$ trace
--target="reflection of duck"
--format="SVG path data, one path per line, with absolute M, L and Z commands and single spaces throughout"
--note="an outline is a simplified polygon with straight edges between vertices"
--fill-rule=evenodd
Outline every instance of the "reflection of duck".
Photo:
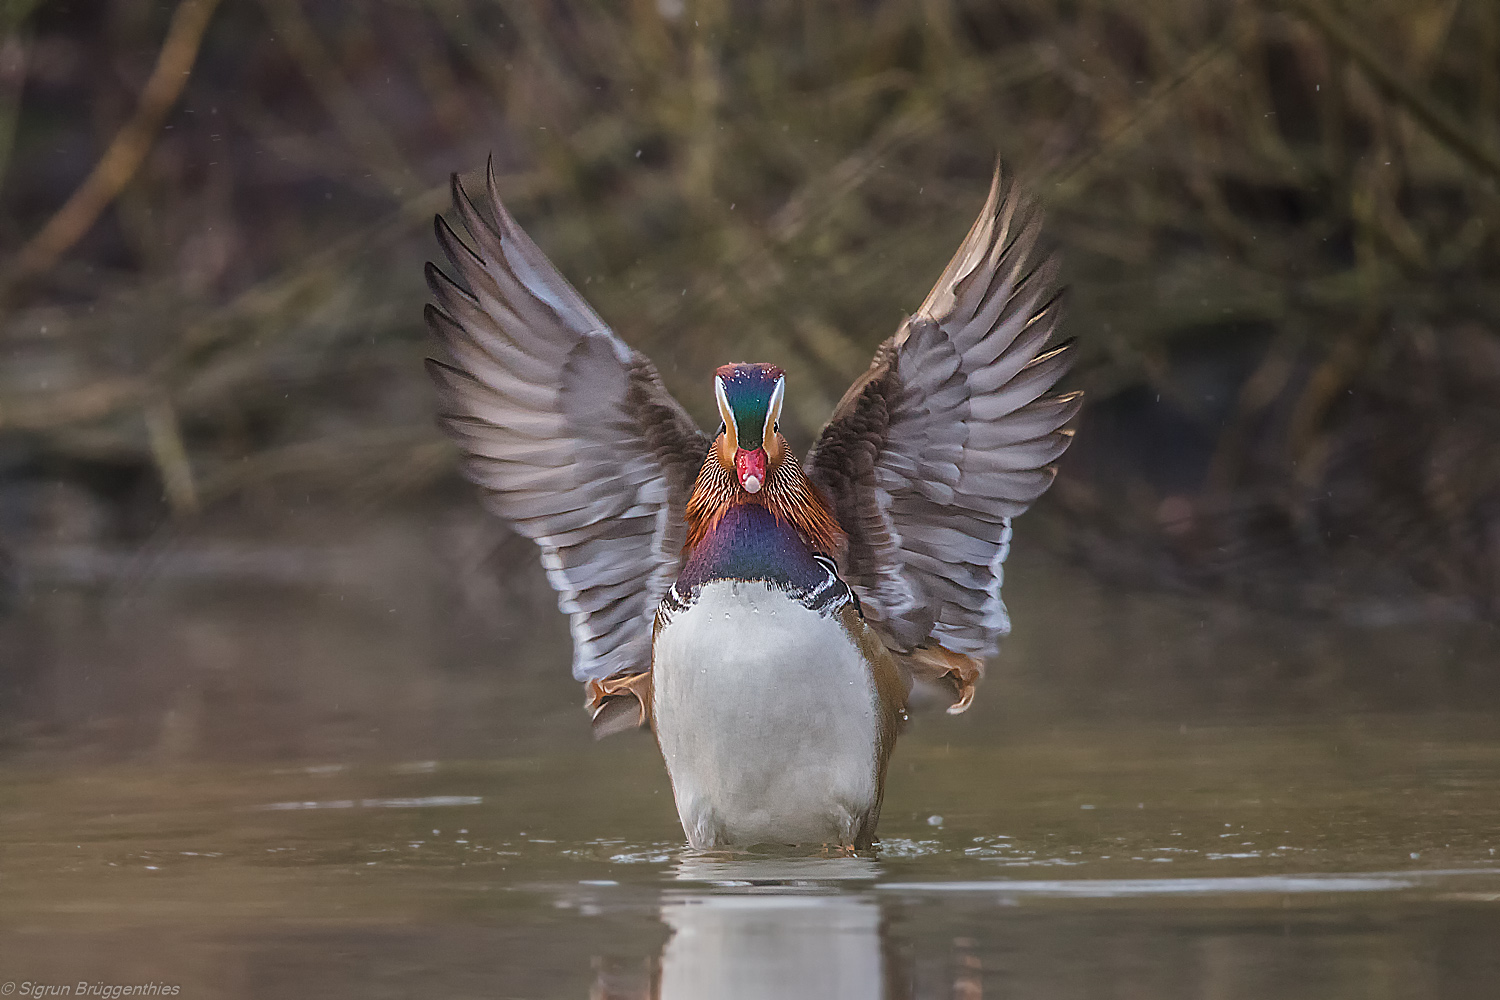
M 765 1000 L 877 1000 L 887 996 L 882 949 L 880 908 L 871 898 L 848 895 L 685 894 L 664 901 L 660 915 L 673 932 L 662 953 L 657 997 L 661 1000 Z
M 860 883 L 872 883 L 880 874 L 880 866 L 868 857 L 853 855 L 814 857 L 791 855 L 780 857 L 773 855 L 749 856 L 741 854 L 701 855 L 687 853 L 677 861 L 673 868 L 673 878 L 680 882 L 768 884 L 788 883 L 802 885 L 815 880 L 819 884 L 840 884 L 847 887 Z
M 795 841 L 866 847 L 873 839 L 886 769 L 912 674 L 950 683 L 958 712 L 969 705 L 986 656 L 1010 627 L 999 589 L 1014 517 L 1049 486 L 1080 401 L 1074 396 L 1044 397 L 1070 364 L 1068 345 L 1041 354 L 1056 322 L 1052 264 L 1032 260 L 1039 227 L 1002 190 L 998 172 L 983 211 L 921 309 L 879 348 L 871 368 L 850 388 L 804 464 L 792 460 L 778 422 L 787 385 L 781 369 L 767 364 L 723 365 L 713 380 L 722 426 L 710 440 L 663 387 L 652 363 L 617 338 L 501 207 L 490 178 L 491 212 L 481 212 L 455 181 L 455 203 L 472 248 L 439 219 L 438 236 L 463 286 L 430 267 L 429 323 L 447 356 L 429 364 L 449 430 L 467 453 L 466 474 L 486 489 L 490 507 L 535 541 L 574 633 L 574 675 L 585 682 L 597 732 L 652 724 L 666 761 L 684 829 L 695 848 Z
M 878 998 L 888 996 L 881 913 L 873 898 L 858 891 L 879 876 L 879 864 L 865 857 L 722 857 L 686 855 L 673 868 L 678 881 L 737 886 L 711 893 L 669 892 L 662 902 L 661 917 L 673 933 L 662 950 L 657 1000 L 688 998 L 817 998 L 823 1000 Z

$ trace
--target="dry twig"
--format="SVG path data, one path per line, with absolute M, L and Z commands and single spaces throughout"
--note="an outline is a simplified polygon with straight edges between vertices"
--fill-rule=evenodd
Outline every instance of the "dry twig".
M 1292 8 L 1306 17 L 1336 46 L 1357 63 L 1371 81 L 1392 100 L 1398 103 L 1433 135 L 1471 165 L 1495 180 L 1500 180 L 1500 154 L 1477 141 L 1466 127 L 1421 90 L 1394 71 L 1341 17 L 1314 0 L 1289 0 Z
M 46 272 L 91 228 L 99 216 L 136 174 L 187 81 L 218 0 L 181 0 L 172 18 L 154 68 L 142 92 L 134 114 L 117 133 L 96 166 L 68 200 L 21 249 L 3 281 L 8 292 L 16 283 Z

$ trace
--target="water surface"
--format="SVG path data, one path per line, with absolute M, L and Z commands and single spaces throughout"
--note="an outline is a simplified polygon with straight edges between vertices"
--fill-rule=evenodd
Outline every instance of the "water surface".
M 1500 977 L 1500 746 L 1485 715 L 1191 728 L 1102 724 L 1013 736 L 993 747 L 940 744 L 941 727 L 922 724 L 897 756 L 879 850 L 867 857 L 695 854 L 684 849 L 654 749 L 645 738 L 578 755 L 474 761 L 412 761 L 378 765 L 202 766 L 11 771 L 4 782 L 1 973 L 17 982 L 180 981 L 185 995 L 821 997 L 1144 996 L 1480 996 Z
M 183 997 L 962 998 L 1425 998 L 1493 995 L 1500 969 L 1500 714 L 1474 679 L 1490 674 L 1489 638 L 1461 628 L 1358 628 L 1280 619 L 1223 605 L 1120 592 L 1021 550 L 1009 587 L 1018 629 L 968 716 L 917 713 L 893 760 L 879 849 L 859 858 L 790 851 L 699 855 L 685 849 L 658 754 L 645 734 L 592 744 L 564 668 L 566 632 L 529 576 L 466 603 L 449 572 L 402 532 L 409 556 L 384 544 L 384 567 L 312 550 L 290 577 L 231 584 L 164 576 L 128 592 L 58 587 L 4 627 L 34 676 L 0 762 L 0 984 L 177 984 Z

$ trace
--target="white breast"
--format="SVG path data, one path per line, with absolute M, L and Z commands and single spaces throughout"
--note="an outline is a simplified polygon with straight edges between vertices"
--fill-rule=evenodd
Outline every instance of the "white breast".
M 837 619 L 814 612 L 765 582 L 716 581 L 703 585 L 694 604 L 673 614 L 656 636 L 653 667 L 653 722 L 673 785 L 678 811 L 690 844 L 698 848 L 763 843 L 852 843 L 877 805 L 877 696 L 868 665 Z

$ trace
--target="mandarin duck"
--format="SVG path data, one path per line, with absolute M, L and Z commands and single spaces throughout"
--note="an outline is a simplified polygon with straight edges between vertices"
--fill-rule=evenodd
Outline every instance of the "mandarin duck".
M 652 362 L 613 332 L 502 207 L 490 169 L 487 206 L 474 202 L 454 175 L 453 204 L 467 240 L 438 215 L 435 230 L 455 278 L 429 263 L 427 320 L 442 358 L 427 360 L 445 428 L 464 452 L 463 468 L 493 511 L 539 547 L 541 563 L 572 628 L 574 677 L 582 683 L 596 735 L 644 725 L 656 734 L 688 844 L 699 849 L 777 843 L 864 849 L 872 844 L 889 760 L 914 678 L 948 685 L 955 713 L 968 707 L 985 662 L 1011 627 L 1000 589 L 1015 518 L 1047 489 L 1073 432 L 1065 426 L 1081 407 L 1080 393 L 1049 394 L 1071 363 L 1071 341 L 1044 351 L 1060 314 L 1055 262 L 1036 252 L 1040 221 L 1002 181 L 997 167 L 984 208 L 926 300 L 876 352 L 873 362 L 844 395 L 804 461 L 798 463 L 778 425 L 788 387 L 783 369 L 766 363 L 723 365 L 712 376 L 720 425 L 707 436 L 665 388 Z

